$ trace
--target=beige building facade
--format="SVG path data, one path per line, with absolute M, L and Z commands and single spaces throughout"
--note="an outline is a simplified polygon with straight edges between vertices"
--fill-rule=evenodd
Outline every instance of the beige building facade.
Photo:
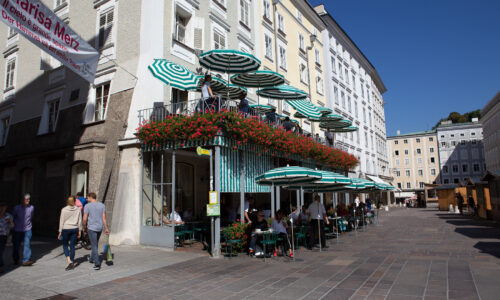
M 490 171 L 500 171 L 500 90 L 481 111 L 481 122 L 483 125 L 483 139 L 486 169 Z
M 408 191 L 423 190 L 426 183 L 439 183 L 439 165 L 438 144 L 436 130 L 397 135 L 387 138 L 392 162 L 394 182 L 395 187 L 401 190 Z

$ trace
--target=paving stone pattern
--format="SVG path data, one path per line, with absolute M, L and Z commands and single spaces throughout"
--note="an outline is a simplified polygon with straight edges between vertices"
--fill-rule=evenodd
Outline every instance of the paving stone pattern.
M 253 259 L 243 255 L 233 258 L 212 259 L 205 257 L 198 257 L 175 264 L 111 280 L 91 287 L 68 292 L 55 296 L 50 299 L 271 299 L 500 299 L 500 227 L 492 222 L 467 218 L 438 211 L 434 208 L 420 209 L 391 208 L 389 212 L 381 213 L 379 225 L 371 225 L 364 231 L 342 235 L 341 239 L 329 241 L 330 248 L 323 252 L 300 249 L 297 253 L 295 263 L 280 257 L 267 260 Z

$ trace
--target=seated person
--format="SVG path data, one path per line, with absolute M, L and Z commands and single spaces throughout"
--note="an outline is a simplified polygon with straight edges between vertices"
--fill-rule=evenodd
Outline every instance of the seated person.
M 284 126 L 285 131 L 291 132 L 295 127 L 295 123 L 291 121 L 289 117 L 287 117 L 289 116 L 285 117 L 285 119 L 283 123 L 283 128 Z
M 299 221 L 302 223 L 307 223 L 309 222 L 309 218 L 307 214 L 307 208 L 304 204 L 304 206 L 302 206 L 302 209 L 299 216 Z
M 294 204 L 294 206 L 292 206 L 292 211 L 289 215 L 289 219 L 295 224 L 298 224 L 299 222 L 299 213 L 297 208 Z
M 264 231 L 268 229 L 268 225 L 263 211 L 258 211 L 257 214 L 257 218 L 255 222 L 252 222 L 250 227 L 251 229 L 249 248 L 250 255 L 253 255 L 257 242 L 262 239 L 262 235 L 258 235 L 254 232 L 258 229 L 262 231 Z
M 275 124 L 277 120 L 277 118 L 276 109 L 274 108 L 273 107 L 271 111 L 266 113 L 266 121 L 270 124 Z
M 271 223 L 271 227 L 276 234 L 282 238 L 282 246 L 285 253 L 288 249 L 289 255 L 292 259 L 293 255 L 290 242 L 288 237 L 287 230 L 287 224 L 283 217 L 283 214 L 281 210 L 277 210 L 275 218 Z
M 184 224 L 184 222 L 181 217 L 179 213 L 181 210 L 180 206 L 176 206 L 176 208 L 174 212 L 172 213 L 170 218 L 174 223 L 176 225 L 180 225 Z
M 240 100 L 240 104 L 239 102 L 238 108 L 239 112 L 245 115 L 246 117 L 249 113 L 249 104 L 247 98 L 246 100 L 247 93 L 245 92 L 241 94 L 239 98 Z

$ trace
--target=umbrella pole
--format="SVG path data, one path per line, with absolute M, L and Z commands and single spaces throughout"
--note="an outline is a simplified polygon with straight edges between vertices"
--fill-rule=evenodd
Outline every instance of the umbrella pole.
M 291 224 L 291 230 L 292 248 L 292 256 L 293 256 L 292 260 L 295 261 L 294 244 L 295 241 L 294 236 L 294 228 L 293 217 L 290 218 Z M 290 211 L 292 214 L 292 203 L 291 196 L 291 192 L 289 189 L 289 195 Z M 291 217 L 291 214 L 290 215 Z

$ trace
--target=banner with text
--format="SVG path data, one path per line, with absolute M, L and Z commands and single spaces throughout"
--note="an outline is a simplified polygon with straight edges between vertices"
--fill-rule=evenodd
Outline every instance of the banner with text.
M 93 83 L 98 62 L 99 54 L 96 50 L 78 35 L 63 21 L 51 10 L 38 0 L 0 0 L 2 12 L 2 21 L 20 33 L 36 45 L 89 82 Z

